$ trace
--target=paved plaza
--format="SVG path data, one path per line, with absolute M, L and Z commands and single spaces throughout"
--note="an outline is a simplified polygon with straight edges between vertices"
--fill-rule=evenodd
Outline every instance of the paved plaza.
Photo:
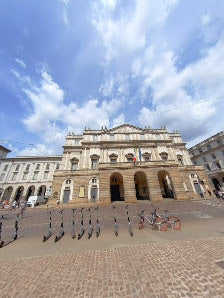
M 43 235 L 47 233 L 48 225 L 48 212 L 45 207 L 27 210 L 23 217 L 19 222 L 18 240 L 0 249 L 1 272 L 0 283 L 0 297 L 127 297 L 224 297 L 224 203 L 214 199 L 186 202 L 169 201 L 155 204 L 159 208 L 158 212 L 162 214 L 165 209 L 181 218 L 183 228 L 179 231 L 169 230 L 165 232 L 154 230 L 147 223 L 142 231 L 138 229 L 138 215 L 143 208 L 150 212 L 150 203 L 143 203 L 129 205 L 129 212 L 134 232 L 134 237 L 129 236 L 127 216 L 125 207 L 123 203 L 116 204 L 115 212 L 119 227 L 119 234 L 117 238 L 113 232 L 113 214 L 111 206 L 100 207 L 98 212 L 102 231 L 98 239 L 95 235 L 96 219 L 96 210 L 92 209 L 92 217 L 94 233 L 90 240 L 87 236 L 89 213 L 86 207 L 84 211 L 84 223 L 86 231 L 82 239 L 71 239 L 72 211 L 67 208 L 64 212 L 64 224 L 65 236 L 55 244 L 54 237 L 60 232 L 60 215 L 57 208 L 52 214 L 52 227 L 54 234 L 46 243 L 42 242 Z M 4 218 L 2 236 L 9 239 L 14 232 L 14 222 L 15 214 L 11 213 Z M 77 210 L 75 214 L 76 237 L 80 229 L 81 213 Z

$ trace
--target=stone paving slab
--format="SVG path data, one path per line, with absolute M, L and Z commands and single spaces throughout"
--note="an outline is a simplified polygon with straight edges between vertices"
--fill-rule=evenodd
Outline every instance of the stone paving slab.
M 173 241 L 129 246 L 111 249 L 73 253 L 27 258 L 21 258 L 9 261 L 1 261 L 0 296 L 5 298 L 12 297 L 106 297 L 156 297 L 160 298 L 164 297 L 224 297 L 224 270 L 215 263 L 224 259 L 224 238 L 212 237 L 213 238 L 181 241 Z

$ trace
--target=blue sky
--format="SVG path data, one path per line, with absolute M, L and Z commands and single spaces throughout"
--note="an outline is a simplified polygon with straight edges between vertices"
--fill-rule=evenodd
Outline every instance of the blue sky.
M 222 130 L 224 122 L 223 112 L 224 108 L 224 2 L 213 0 L 129 0 L 100 0 L 96 1 L 66 0 L 0 0 L 0 144 L 12 150 L 11 156 L 26 155 L 46 155 L 61 154 L 66 135 L 69 131 L 80 134 L 85 127 L 98 128 L 105 126 L 109 128 L 126 123 L 143 127 L 159 128 L 165 125 L 169 131 L 178 130 L 188 144 L 188 147 Z

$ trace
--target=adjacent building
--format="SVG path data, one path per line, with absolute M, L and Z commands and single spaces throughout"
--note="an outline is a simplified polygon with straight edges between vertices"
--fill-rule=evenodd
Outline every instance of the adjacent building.
M 111 129 L 104 127 L 100 130 L 85 129 L 82 135 L 71 133 L 67 135 L 63 153 L 61 169 L 54 172 L 52 188 L 52 196 L 51 201 L 54 205 L 57 199 L 64 203 L 91 203 L 108 204 L 115 201 L 137 202 L 139 200 L 143 200 L 160 201 L 166 199 L 188 200 L 189 199 L 206 196 L 206 187 L 210 187 L 209 180 L 203 168 L 192 164 L 189 154 L 182 139 L 180 134 L 176 131 L 171 133 L 164 127 L 160 129 L 140 128 L 129 124 L 125 124 Z
M 37 156 L 33 157 L 29 156 L 10 158 L 7 158 L 6 154 L 0 157 L 0 202 L 7 201 L 13 202 L 15 199 L 16 201 L 23 200 L 28 200 L 29 196 L 34 195 L 45 196 L 47 197 L 51 195 L 51 190 L 53 178 L 54 171 L 60 169 L 61 162 L 62 158 L 61 156 Z M 1 150 L 6 153 L 11 151 L 3 147 Z
M 213 187 L 219 190 L 222 188 L 224 189 L 224 130 L 215 135 L 197 144 L 189 149 L 190 156 L 192 161 L 194 165 L 199 165 L 203 166 L 209 177 L 212 183 Z

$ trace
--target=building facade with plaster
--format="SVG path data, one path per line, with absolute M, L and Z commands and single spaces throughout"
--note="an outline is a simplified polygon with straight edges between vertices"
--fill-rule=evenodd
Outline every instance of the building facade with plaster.
M 189 149 L 190 156 L 192 161 L 194 165 L 199 165 L 203 166 L 209 177 L 212 183 L 213 187 L 219 190 L 222 188 L 224 189 L 224 130 L 197 144 Z
M 76 135 L 70 132 L 67 136 L 62 159 L 61 169 L 54 172 L 52 188 L 52 196 L 50 201 L 53 205 L 58 200 L 65 204 L 88 203 L 108 204 L 115 201 L 136 202 L 139 200 L 161 201 L 167 199 L 187 200 L 206 195 L 205 185 L 211 187 L 208 177 L 203 168 L 204 167 L 193 165 L 187 150 L 179 132 L 168 132 L 165 127 L 160 129 L 140 128 L 129 124 L 125 124 L 108 130 L 105 126 L 100 130 L 85 129 L 82 135 Z
M 6 201 L 13 202 L 14 200 L 19 201 L 24 200 L 28 200 L 29 196 L 34 195 L 44 196 L 47 197 L 51 195 L 51 190 L 53 178 L 54 171 L 60 169 L 62 158 L 62 156 L 42 156 L 38 157 L 28 156 L 11 158 L 7 158 L 6 154 L 0 157 L 0 202 Z M 3 147 L 4 148 L 3 152 L 8 152 L 5 150 L 11 151 Z

